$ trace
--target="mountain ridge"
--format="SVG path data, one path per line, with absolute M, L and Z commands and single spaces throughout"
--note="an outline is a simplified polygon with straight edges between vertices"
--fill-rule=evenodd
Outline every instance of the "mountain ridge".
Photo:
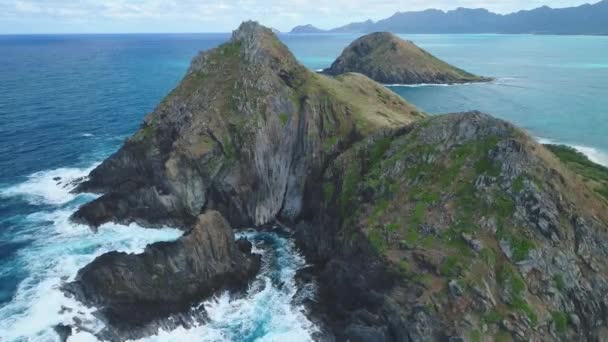
M 346 73 L 333 78 L 312 72 L 301 65 L 270 30 L 254 22 L 243 22 L 229 42 L 195 57 L 184 79 L 144 121 L 140 129 L 113 155 L 96 168 L 76 191 L 105 193 L 79 209 L 71 219 L 95 227 L 107 221 L 136 222 L 151 228 L 169 224 L 189 232 L 175 242 L 154 244 L 141 254 L 106 253 L 81 270 L 75 281 L 64 288 L 82 302 L 122 307 L 150 304 L 164 316 L 192 305 L 226 283 L 214 284 L 212 279 L 237 276 L 237 287 L 244 287 L 256 260 L 249 243 L 231 240 L 230 230 L 279 222 L 294 228 L 285 229 L 311 264 L 296 276 L 316 280 L 318 300 L 307 302 L 309 316 L 319 323 L 320 335 L 330 341 L 450 341 L 515 340 L 598 341 L 608 330 L 608 203 L 604 198 L 608 171 L 597 169 L 562 150 L 563 164 L 553 153 L 512 124 L 479 112 L 426 116 L 387 88 L 360 74 Z M 151 335 L 161 328 L 187 327 L 190 321 L 154 318 L 141 334 Z M 133 332 L 128 325 L 117 331 L 116 340 L 127 340 Z M 595 182 L 590 184 L 574 170 L 584 169 Z M 134 265 L 136 273 L 123 272 L 125 263 Z
M 421 11 L 397 12 L 389 17 L 375 22 L 371 20 L 351 23 L 331 29 L 322 31 L 328 33 L 367 33 L 377 31 L 389 31 L 395 33 L 490 33 L 517 34 L 555 34 L 574 35 L 578 34 L 599 35 L 608 35 L 608 24 L 605 19 L 608 15 L 608 1 L 604 0 L 593 4 L 584 4 L 576 7 L 554 8 L 544 6 L 529 10 L 522 10 L 507 14 L 498 14 L 482 8 L 473 9 L 460 7 L 456 9 L 446 11 L 434 9 L 429 9 Z M 299 29 L 297 33 L 306 33 L 306 30 Z
M 380 83 L 387 84 L 456 84 L 492 81 L 491 79 L 475 75 L 451 65 L 439 59 L 410 41 L 403 40 L 390 32 L 375 32 L 361 37 L 352 42 L 332 64 L 329 68 L 322 70 L 323 73 L 334 76 L 348 72 L 356 72 L 361 73 Z

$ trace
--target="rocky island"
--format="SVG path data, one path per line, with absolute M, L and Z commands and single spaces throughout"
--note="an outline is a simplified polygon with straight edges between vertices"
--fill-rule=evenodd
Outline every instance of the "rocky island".
M 104 193 L 101 197 L 81 207 L 71 218 L 95 228 L 107 221 L 136 222 L 151 228 L 171 224 L 187 232 L 179 241 L 150 245 L 142 255 L 106 253 L 80 271 L 75 281 L 65 285 L 65 291 L 83 302 L 98 307 L 109 326 L 105 335 L 116 341 L 151 334 L 160 327 L 189 324 L 180 314 L 216 290 L 245 286 L 258 264 L 246 241 L 234 241 L 229 227 L 244 228 L 279 221 L 292 226 L 293 237 L 311 265 L 311 275 L 317 279 L 318 294 L 309 311 L 324 331 L 316 339 L 334 341 L 438 341 L 527 340 L 600 341 L 608 332 L 608 204 L 597 181 L 589 184 L 586 163 L 576 168 L 511 124 L 476 111 L 428 117 L 388 89 L 361 74 L 345 73 L 333 78 L 306 70 L 270 30 L 254 22 L 245 22 L 234 32 L 230 41 L 195 58 L 182 82 L 168 95 L 120 150 L 97 167 L 76 191 Z M 114 320 L 128 313 L 128 307 L 145 308 L 154 314 Z M 182 318 L 162 321 L 167 316 Z
M 329 75 L 338 75 L 349 72 L 355 72 L 363 74 L 378 82 L 385 84 L 454 84 L 492 81 L 490 78 L 477 76 L 455 67 L 439 59 L 417 46 L 413 42 L 403 40 L 390 32 L 376 32 L 361 37 L 352 42 L 332 64 L 322 72 Z

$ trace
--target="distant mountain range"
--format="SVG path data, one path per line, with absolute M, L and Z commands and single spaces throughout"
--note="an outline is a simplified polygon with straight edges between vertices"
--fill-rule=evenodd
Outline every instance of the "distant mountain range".
M 290 33 L 366 33 L 380 31 L 388 31 L 396 33 L 500 33 L 523 34 L 579 34 L 602 35 L 608 34 L 608 0 L 604 0 L 594 4 L 586 4 L 576 7 L 554 9 L 547 6 L 540 7 L 532 10 L 524 10 L 504 15 L 491 12 L 486 9 L 476 9 L 460 8 L 446 12 L 441 10 L 431 9 L 422 11 L 404 12 L 398 12 L 388 18 L 375 22 L 371 20 L 352 23 L 329 30 L 323 30 L 311 25 L 305 25 L 294 27 Z

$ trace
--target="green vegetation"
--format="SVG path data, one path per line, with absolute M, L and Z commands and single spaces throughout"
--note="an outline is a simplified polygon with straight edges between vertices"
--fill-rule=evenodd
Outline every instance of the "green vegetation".
M 553 280 L 557 289 L 561 292 L 564 292 L 566 288 L 566 285 L 562 275 L 560 274 L 556 274 L 555 276 L 554 274 Z
M 510 217 L 515 211 L 515 204 L 513 200 L 507 195 L 503 193 L 497 192 L 494 195 L 493 211 L 494 210 L 500 219 L 501 217 L 502 219 Z
M 150 125 L 147 125 L 141 129 L 141 133 L 143 138 L 146 139 L 151 138 L 154 134 L 154 127 Z
M 525 177 L 521 175 L 517 177 L 513 183 L 513 187 L 514 191 L 518 193 L 522 191 L 524 186 L 523 182 L 525 178 Z
M 479 160 L 478 161 L 475 165 L 475 169 L 478 174 L 486 174 L 490 176 L 496 177 L 500 175 L 501 169 L 501 165 L 498 165 L 487 157 L 488 156 L 485 156 Z
M 527 259 L 530 251 L 536 247 L 533 241 L 520 233 L 516 234 L 506 231 L 504 228 L 497 232 L 497 236 L 502 240 L 506 240 L 510 245 L 513 256 L 513 260 L 516 262 L 521 261 Z
M 343 217 L 346 217 L 355 207 L 354 199 L 356 195 L 357 187 L 361 178 L 360 173 L 356 165 L 351 164 L 347 167 L 342 184 L 341 192 L 339 201 L 341 213 Z
M 537 315 L 531 307 L 526 301 L 524 297 L 524 293 L 526 289 L 525 283 L 519 272 L 507 264 L 503 264 L 497 275 L 497 281 L 502 287 L 508 290 L 509 294 L 508 303 L 510 307 L 527 315 L 533 325 L 536 325 L 538 321 Z
M 387 249 L 387 245 L 384 237 L 382 233 L 379 229 L 373 229 L 368 233 L 368 238 L 370 242 L 373 247 L 378 253 L 382 253 Z
M 289 120 L 289 114 L 285 113 L 281 113 L 279 116 L 279 119 L 281 123 L 283 126 L 287 125 L 287 124 Z
M 330 181 L 323 184 L 323 197 L 325 201 L 326 202 L 330 202 L 333 198 L 335 188 L 334 184 Z
M 222 141 L 222 146 L 225 157 L 230 160 L 235 157 L 235 150 L 234 146 L 230 137 L 226 136 L 225 136 Z
M 563 145 L 544 145 L 564 163 L 574 171 L 583 177 L 599 195 L 608 200 L 608 168 L 590 161 L 584 154 L 571 147 Z
M 493 249 L 489 248 L 485 248 L 480 251 L 480 258 L 489 266 L 493 267 L 496 263 L 497 257 L 496 253 Z
M 371 165 L 376 165 L 382 158 L 390 146 L 392 141 L 391 137 L 384 137 L 378 141 L 373 145 L 371 150 L 370 159 Z
M 339 139 L 335 136 L 331 136 L 333 137 L 328 137 L 325 141 L 323 146 L 325 151 L 328 151 L 332 149 L 336 144 L 338 140 Z
M 426 212 L 427 207 L 426 203 L 422 202 L 418 202 L 415 206 L 412 214 L 410 218 L 410 224 L 413 228 L 417 229 L 424 221 L 424 217 Z
M 472 330 L 470 334 L 471 342 L 481 342 L 482 336 L 481 332 L 478 330 Z
M 562 312 L 553 312 L 552 315 L 552 319 L 555 325 L 556 331 L 559 333 L 564 333 L 567 329 L 569 321 L 569 317 L 566 313 Z
M 496 309 L 492 309 L 483 315 L 482 319 L 485 323 L 492 324 L 496 324 L 502 321 L 503 317 Z
M 449 256 L 444 259 L 439 269 L 440 274 L 446 277 L 454 278 L 460 275 L 464 268 L 460 259 L 456 256 Z

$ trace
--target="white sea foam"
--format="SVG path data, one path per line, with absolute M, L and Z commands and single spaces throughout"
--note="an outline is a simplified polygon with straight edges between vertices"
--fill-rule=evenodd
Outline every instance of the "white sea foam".
M 608 167 L 608 153 L 605 152 L 597 148 L 593 147 L 586 146 L 578 144 L 564 144 L 548 138 L 536 137 L 537 141 L 542 144 L 561 144 L 569 146 L 584 154 L 590 160 L 595 163 Z
M 426 87 L 440 87 L 461 86 L 470 85 L 481 84 L 478 82 L 468 82 L 466 83 L 442 84 L 427 83 L 409 84 L 384 84 L 385 86 L 390 87 L 407 87 L 411 88 Z M 491 82 L 483 82 L 486 83 L 493 83 Z
M 81 136 L 84 137 L 92 137 L 95 135 L 91 133 L 82 133 Z
M 18 196 L 23 197 L 32 204 L 48 204 L 59 205 L 67 203 L 74 199 L 77 196 L 71 192 L 79 182 L 84 179 L 97 164 L 87 168 L 61 168 L 37 172 L 27 177 L 27 180 L 22 183 L 0 190 L 0 197 L 5 197 Z
M 304 258 L 298 254 L 292 241 L 266 232 L 266 239 L 272 240 L 272 246 L 261 247 L 262 241 L 257 239 L 254 233 L 246 233 L 247 237 L 254 242 L 254 253 L 262 254 L 262 269 L 248 290 L 247 295 L 241 298 L 232 298 L 227 292 L 202 304 L 209 316 L 209 322 L 189 329 L 181 328 L 170 331 L 161 331 L 155 336 L 143 339 L 137 342 L 149 341 L 156 342 L 200 341 L 213 342 L 242 340 L 269 341 L 312 341 L 311 334 L 317 330 L 316 326 L 305 316 L 304 307 L 291 303 L 297 290 L 294 277 L 297 270 L 305 265 Z
M 58 323 L 71 324 L 76 316 L 87 328 L 94 332 L 102 328 L 104 324 L 93 317 L 93 309 L 87 308 L 73 299 L 67 298 L 59 288 L 63 282 L 73 280 L 78 270 L 102 254 L 114 250 L 135 253 L 141 252 L 150 243 L 177 239 L 181 234 L 179 230 L 169 228 L 154 230 L 147 229 L 134 225 L 126 226 L 115 224 L 104 224 L 95 235 L 88 227 L 75 224 L 69 220 L 79 201 L 74 201 L 66 206 L 53 210 L 37 212 L 28 216 L 21 221 L 19 231 L 12 237 L 14 241 L 29 241 L 27 246 L 18 251 L 14 262 L 27 273 L 10 302 L 0 308 L 0 341 L 55 341 L 57 336 L 52 327 Z M 63 168 L 55 170 L 39 172 L 30 176 L 26 182 L 4 190 L 1 196 L 23 196 L 33 203 L 42 203 L 52 205 L 63 205 L 71 201 L 78 195 L 68 193 L 74 187 L 56 183 L 52 178 L 59 177 L 67 184 L 89 173 L 90 169 Z M 93 335 L 80 333 L 74 337 L 76 341 L 87 341 Z
M 66 168 L 39 172 L 32 175 L 23 183 L 2 190 L 1 196 L 21 196 L 33 203 L 55 206 L 55 210 L 42 211 L 31 214 L 24 218 L 19 230 L 13 237 L 14 241 L 31 241 L 28 245 L 17 252 L 16 261 L 21 269 L 27 270 L 27 276 L 20 284 L 12 300 L 0 309 L 0 341 L 52 341 L 58 338 L 52 327 L 58 324 L 73 324 L 76 318 L 87 331 L 77 331 L 69 338 L 69 342 L 82 342 L 97 341 L 94 333 L 99 332 L 105 325 L 94 316 L 94 308 L 87 308 L 73 299 L 66 297 L 60 289 L 61 284 L 73 280 L 79 270 L 103 253 L 115 250 L 138 254 L 151 242 L 176 240 L 182 233 L 174 229 L 145 229 L 134 224 L 127 226 L 109 223 L 100 227 L 98 233 L 93 234 L 88 227 L 72 223 L 69 218 L 79 204 L 91 196 L 70 194 L 74 186 L 72 182 L 88 174 L 93 167 L 84 169 Z M 239 234 L 255 241 L 253 251 L 263 255 L 262 270 L 244 297 L 234 298 L 227 293 L 202 303 L 209 315 L 210 322 L 188 329 L 180 328 L 170 331 L 160 331 L 158 335 L 146 338 L 140 341 L 183 341 L 192 340 L 213 342 L 237 340 L 242 336 L 254 337 L 255 341 L 309 341 L 316 328 L 304 313 L 304 307 L 291 303 L 297 290 L 294 277 L 297 270 L 305 265 L 304 258 L 298 254 L 292 241 L 270 233 L 247 232 Z

